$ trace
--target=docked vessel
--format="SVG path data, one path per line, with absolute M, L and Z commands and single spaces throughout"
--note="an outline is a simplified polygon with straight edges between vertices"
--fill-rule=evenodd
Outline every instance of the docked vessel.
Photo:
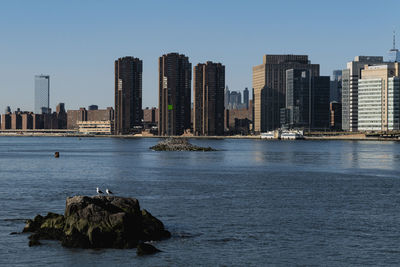
M 304 139 L 304 136 L 303 131 L 299 130 L 292 130 L 290 131 L 283 131 L 280 136 L 281 140 L 291 140 Z
M 281 131 L 279 130 L 274 130 L 276 131 L 271 131 L 265 132 L 260 134 L 261 139 L 280 139 L 281 135 Z

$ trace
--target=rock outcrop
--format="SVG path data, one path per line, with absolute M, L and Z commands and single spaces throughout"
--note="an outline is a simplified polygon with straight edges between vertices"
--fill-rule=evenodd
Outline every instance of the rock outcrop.
M 140 256 L 155 254 L 156 253 L 161 252 L 161 251 L 150 244 L 143 243 L 139 243 L 137 247 L 137 255 Z
M 30 232 L 34 233 L 29 238 L 32 245 L 41 244 L 37 241 L 46 239 L 55 240 L 59 240 L 63 246 L 68 247 L 91 248 L 135 248 L 141 241 L 160 240 L 165 239 L 170 237 L 170 233 L 165 229 L 163 223 L 145 210 L 140 210 L 138 199 L 113 196 L 96 196 L 92 197 L 84 196 L 67 197 L 66 203 L 65 214 L 63 215 L 52 213 L 48 213 L 45 217 L 38 215 L 32 220 L 28 220 L 23 232 Z
M 216 151 L 216 150 L 210 147 L 202 147 L 196 146 L 188 142 L 187 138 L 168 138 L 159 142 L 157 145 L 150 147 L 150 149 L 157 151 Z

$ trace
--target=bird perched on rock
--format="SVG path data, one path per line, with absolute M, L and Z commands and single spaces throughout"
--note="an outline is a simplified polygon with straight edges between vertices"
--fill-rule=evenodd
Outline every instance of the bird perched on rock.
M 99 195 L 104 193 L 97 187 L 96 188 L 97 194 L 99 194 Z
M 108 189 L 106 189 L 107 196 L 108 195 L 112 195 L 114 193 L 112 192 Z

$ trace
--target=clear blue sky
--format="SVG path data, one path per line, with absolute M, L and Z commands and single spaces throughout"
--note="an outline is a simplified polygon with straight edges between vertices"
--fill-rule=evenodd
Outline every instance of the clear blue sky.
M 300 1 L 296 0 L 278 1 L 186 0 L 143 0 L 139 1 L 105 0 L 80 1 L 0 0 L 0 114 L 8 104 L 15 110 L 18 106 L 24 110 L 33 110 L 34 88 L 34 74 L 51 74 L 51 105 L 53 109 L 58 102 L 64 102 L 68 110 L 97 103 L 101 108 L 114 105 L 114 59 L 129 55 L 143 59 L 143 107 L 158 105 L 158 71 L 157 60 L 160 55 L 171 52 L 185 53 L 193 65 L 209 60 L 223 63 L 226 67 L 226 84 L 233 90 L 242 90 L 246 87 L 251 88 L 252 66 L 261 64 L 263 54 L 270 53 L 308 54 L 312 62 L 321 64 L 321 75 L 330 75 L 332 70 L 344 68 L 346 62 L 358 55 L 386 55 L 392 44 L 392 30 L 397 29 L 400 43 L 400 22 L 399 18 L 400 0 L 324 1 Z

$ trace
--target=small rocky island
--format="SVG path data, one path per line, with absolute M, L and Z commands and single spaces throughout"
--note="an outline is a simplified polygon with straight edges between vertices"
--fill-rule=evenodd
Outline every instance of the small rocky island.
M 167 239 L 172 235 L 164 227 L 163 223 L 144 209 L 140 210 L 138 199 L 113 196 L 76 196 L 67 198 L 65 211 L 64 215 L 49 213 L 45 217 L 38 215 L 32 220 L 28 220 L 23 232 L 32 232 L 30 239 L 29 245 L 39 245 L 41 240 L 59 240 L 63 246 L 75 248 L 134 248 L 138 247 L 137 253 L 146 254 L 146 249 L 151 253 L 159 251 L 148 244 L 142 244 L 146 241 Z
M 201 147 L 194 145 L 190 143 L 189 142 L 187 138 L 168 138 L 159 142 L 157 145 L 150 147 L 150 149 L 157 151 L 216 151 L 216 150 L 210 147 Z

